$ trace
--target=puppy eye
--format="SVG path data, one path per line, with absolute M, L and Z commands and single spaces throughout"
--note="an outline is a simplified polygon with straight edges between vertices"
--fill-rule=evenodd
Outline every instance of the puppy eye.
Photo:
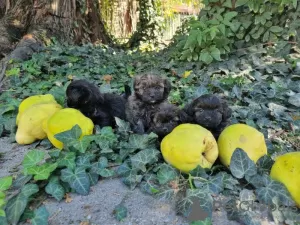
M 198 108 L 195 110 L 201 113 L 204 111 L 202 108 Z

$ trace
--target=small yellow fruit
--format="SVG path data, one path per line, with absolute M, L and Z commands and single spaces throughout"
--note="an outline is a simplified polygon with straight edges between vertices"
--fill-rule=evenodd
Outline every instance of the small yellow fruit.
M 299 208 L 300 208 L 300 152 L 289 152 L 277 157 L 271 169 L 270 176 L 273 179 L 284 184 Z
M 44 94 L 46 95 L 37 95 L 31 96 L 25 99 L 20 103 L 18 111 L 18 114 L 16 118 L 16 125 L 18 125 L 19 121 L 19 119 L 22 113 L 27 109 L 33 105 L 41 103 L 57 103 L 53 95 L 49 94 Z
M 62 132 L 72 129 L 76 124 L 81 128 L 82 132 L 81 136 L 79 137 L 81 138 L 86 135 L 90 135 L 93 133 L 94 125 L 91 119 L 90 119 L 82 114 L 79 110 L 71 108 L 66 108 L 57 112 L 51 116 L 48 120 L 49 121 L 44 121 L 43 126 L 44 131 L 46 132 L 49 140 L 56 148 L 61 149 L 63 148 L 63 143 L 56 139 L 54 136 L 55 135 Z
M 43 121 L 46 120 L 56 112 L 62 109 L 61 105 L 60 105 L 56 103 L 43 103 L 39 104 L 35 104 L 28 108 L 20 115 L 19 120 L 18 128 L 16 134 L 16 142 L 19 144 L 30 144 L 37 140 L 39 140 L 43 139 L 47 137 L 42 127 Z
M 199 165 L 203 168 L 211 168 L 218 156 L 218 150 L 217 143 L 211 132 L 199 125 L 195 124 L 181 124 L 174 128 L 171 133 L 164 137 L 161 143 L 161 151 L 165 161 L 183 172 L 188 173 Z
M 234 124 L 225 128 L 220 135 L 218 139 L 219 156 L 220 162 L 224 165 L 229 167 L 232 155 L 236 148 L 239 148 L 243 150 L 247 153 L 248 157 L 256 163 L 259 158 L 267 154 L 267 149 L 265 141 L 263 134 L 254 128 L 248 125 L 244 124 Z

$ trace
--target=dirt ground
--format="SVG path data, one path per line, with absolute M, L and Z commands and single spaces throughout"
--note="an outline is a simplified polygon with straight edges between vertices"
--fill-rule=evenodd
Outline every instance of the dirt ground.
M 138 225 L 189 225 L 188 220 L 175 214 L 174 206 L 171 202 L 161 201 L 143 193 L 137 188 L 131 192 L 119 179 L 107 179 L 99 181 L 96 185 L 91 188 L 91 193 L 87 196 L 83 196 L 76 194 L 70 194 L 71 202 L 67 203 L 63 200 L 59 202 L 49 197 L 44 203 L 50 214 L 49 221 L 49 225 Z M 8 138 L 0 138 L 0 177 L 15 174 L 21 169 L 21 164 L 25 153 L 29 150 L 33 148 L 33 145 L 24 146 L 20 146 L 15 143 L 11 144 Z M 213 213 L 213 225 L 238 225 L 239 223 L 227 220 L 226 212 L 221 210 Z M 125 198 L 124 204 L 127 208 L 128 212 L 128 216 L 121 222 L 117 221 L 112 214 L 114 208 Z M 275 223 L 268 222 L 266 217 L 262 216 L 261 221 L 263 225 L 270 225 Z

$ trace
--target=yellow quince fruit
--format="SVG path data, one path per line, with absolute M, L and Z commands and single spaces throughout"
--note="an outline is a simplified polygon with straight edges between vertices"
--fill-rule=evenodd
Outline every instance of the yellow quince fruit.
M 164 160 L 171 165 L 185 173 L 188 173 L 199 165 L 203 168 L 211 168 L 218 156 L 218 148 L 217 143 L 214 137 L 210 131 L 199 125 L 195 124 L 180 124 L 172 130 L 173 131 L 164 137 L 161 143 L 161 150 Z
M 231 160 L 232 155 L 236 148 L 239 148 L 243 150 L 247 153 L 248 157 L 256 163 L 258 159 L 267 154 L 267 149 L 264 137 L 264 135 L 256 129 L 248 125 L 244 124 L 234 124 L 225 128 L 221 133 L 218 139 L 219 157 L 221 163 L 226 166 L 229 167 Z
M 62 106 L 56 103 L 42 103 L 40 104 L 36 104 L 31 106 L 24 111 L 22 113 L 19 118 L 17 131 L 16 134 L 15 138 L 17 143 L 20 144 L 30 144 L 37 140 L 40 140 L 46 138 L 47 136 L 43 129 L 42 125 L 45 120 L 46 120 L 56 112 L 62 109 Z
M 292 199 L 296 202 L 297 205 L 300 209 L 300 152 L 289 152 L 277 157 L 271 169 L 270 176 L 273 179 L 284 184 L 287 189 L 291 195 Z
M 53 95 L 49 94 L 44 94 L 46 95 L 34 95 L 26 98 L 20 103 L 17 116 L 16 119 L 16 125 L 18 125 L 21 114 L 27 109 L 33 105 L 43 103 L 57 103 Z
M 65 108 L 61 110 L 52 115 L 48 120 L 43 122 L 43 128 L 46 133 L 49 140 L 56 148 L 61 149 L 63 148 L 63 143 L 55 138 L 54 135 L 72 129 L 76 124 L 81 128 L 82 132 L 81 136 L 79 137 L 81 138 L 86 135 L 90 135 L 93 133 L 94 125 L 91 119 L 83 115 L 79 110 L 72 108 Z

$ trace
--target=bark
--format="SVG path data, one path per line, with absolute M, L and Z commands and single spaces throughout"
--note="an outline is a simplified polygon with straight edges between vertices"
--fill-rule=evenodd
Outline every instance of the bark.
M 23 35 L 30 33 L 40 37 L 54 37 L 61 41 L 79 44 L 85 42 L 92 42 L 99 41 L 105 44 L 111 44 L 111 39 L 105 29 L 100 13 L 98 0 L 85 0 L 86 11 L 82 11 L 82 5 L 75 0 L 0 0 L 0 2 L 5 1 L 5 14 L 0 21 L 6 28 L 10 41 L 15 40 L 20 40 Z M 0 8 L 0 13 L 3 13 L 4 10 Z

